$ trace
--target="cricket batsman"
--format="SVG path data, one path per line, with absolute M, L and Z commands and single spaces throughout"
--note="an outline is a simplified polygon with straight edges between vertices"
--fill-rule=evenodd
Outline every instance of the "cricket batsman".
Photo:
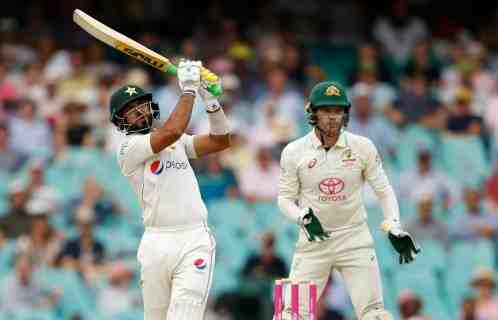
M 174 110 L 165 122 L 159 125 L 159 106 L 153 102 L 151 94 L 136 86 L 130 85 L 120 88 L 112 95 L 110 103 L 110 114 L 111 122 L 127 135 L 118 150 L 118 161 L 122 174 L 129 179 L 141 205 L 145 230 L 139 246 L 137 256 L 141 269 L 141 282 L 144 305 L 144 320 L 199 320 L 203 319 L 215 262 L 215 241 L 207 225 L 207 209 L 201 197 L 197 181 L 188 159 L 200 157 L 228 148 L 230 143 L 228 122 L 217 99 L 205 90 L 201 84 L 200 73 L 201 62 L 188 60 L 180 62 L 177 75 L 182 92 Z M 210 134 L 191 136 L 184 133 L 190 121 L 194 100 L 198 93 L 204 102 L 210 125 Z
M 306 112 L 313 130 L 306 135 L 288 144 L 282 152 L 278 204 L 284 215 L 300 226 L 300 230 L 289 278 L 304 281 L 315 281 L 320 296 L 331 273 L 334 268 L 340 272 L 350 293 L 357 318 L 361 320 L 393 320 L 392 315 L 384 309 L 381 280 L 372 237 L 367 226 L 365 208 L 362 202 L 362 186 L 367 181 L 375 192 L 383 210 L 384 220 L 381 226 L 386 233 L 394 248 L 400 254 L 399 263 L 411 263 L 420 250 L 410 235 L 401 228 L 398 203 L 394 192 L 383 169 L 381 159 L 373 143 L 367 138 L 346 131 L 351 105 L 342 86 L 334 82 L 322 82 L 313 87 L 309 97 Z M 308 319 L 308 293 L 300 294 L 300 314 L 303 319 Z M 282 319 L 291 320 L 290 305 L 285 304 Z M 290 290 L 285 290 L 285 301 L 290 302 Z

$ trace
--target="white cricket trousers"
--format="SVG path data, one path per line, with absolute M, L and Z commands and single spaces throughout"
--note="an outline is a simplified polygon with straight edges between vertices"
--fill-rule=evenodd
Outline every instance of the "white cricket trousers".
M 215 262 L 215 241 L 207 225 L 203 224 L 179 230 L 175 230 L 151 227 L 147 227 L 143 235 L 138 249 L 137 256 L 141 270 L 141 282 L 144 305 L 144 320 L 199 320 L 203 319 L 212 279 Z
M 319 297 L 321 295 L 333 269 L 340 272 L 348 289 L 358 319 L 363 319 L 369 312 L 377 312 L 384 309 L 380 274 L 374 247 L 373 239 L 365 222 L 361 224 L 347 229 L 330 232 L 330 239 L 320 242 L 309 242 L 301 233 L 297 243 L 289 278 L 304 281 L 314 281 L 317 285 Z M 300 316 L 304 319 L 309 319 L 308 306 L 309 293 L 307 287 L 299 290 Z M 283 319 L 290 319 L 290 286 L 285 287 L 285 304 Z

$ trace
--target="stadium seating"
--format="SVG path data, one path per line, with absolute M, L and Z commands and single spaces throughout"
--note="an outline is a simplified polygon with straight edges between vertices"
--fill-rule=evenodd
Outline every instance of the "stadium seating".
M 462 185 L 465 186 L 469 185 L 474 186 L 482 182 L 489 173 L 490 168 L 486 157 L 484 147 L 480 138 L 472 136 L 461 136 L 445 135 L 442 140 L 442 158 L 444 167 L 447 174 Z
M 477 241 L 463 242 L 463 241 L 455 243 L 452 247 L 449 258 L 448 269 L 446 273 L 446 287 L 450 305 L 452 310 L 456 310 L 463 297 L 471 292 L 469 285 L 472 274 L 478 267 L 488 267 L 494 269 L 495 263 L 495 247 L 493 242 L 486 240 L 479 240 Z

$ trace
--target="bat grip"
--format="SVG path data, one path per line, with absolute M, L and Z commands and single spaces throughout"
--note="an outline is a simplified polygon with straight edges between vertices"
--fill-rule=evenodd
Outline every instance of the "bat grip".
M 210 93 L 217 97 L 221 96 L 223 94 L 223 90 L 221 86 L 218 81 L 219 77 L 207 69 L 203 67 L 201 69 L 201 78 L 207 82 L 208 84 L 206 88 Z M 177 75 L 177 68 L 175 65 L 171 64 L 167 67 L 166 72 L 167 74 L 175 76 Z

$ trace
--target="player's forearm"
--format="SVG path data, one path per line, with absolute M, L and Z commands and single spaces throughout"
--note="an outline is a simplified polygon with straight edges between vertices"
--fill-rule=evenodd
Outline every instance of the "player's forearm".
M 382 229 L 387 232 L 393 227 L 400 227 L 401 222 L 400 221 L 399 207 L 397 199 L 393 189 L 389 184 L 381 193 L 377 193 L 381 207 L 383 212 L 384 220 L 382 225 Z
M 187 127 L 191 117 L 195 96 L 191 94 L 184 94 L 181 95 L 175 108 L 172 113 L 166 121 L 163 126 L 156 130 L 151 135 L 151 143 L 154 153 L 159 152 L 179 139 L 185 131 Z
M 220 107 L 215 111 L 209 112 L 211 111 L 207 111 L 210 130 L 209 132 L 210 137 L 213 141 L 218 147 L 218 152 L 229 147 L 231 143 L 230 134 L 229 122 L 222 108 Z
M 292 222 L 297 223 L 301 215 L 302 211 L 302 209 L 298 207 L 294 201 L 285 197 L 279 195 L 278 200 L 278 205 L 281 211 L 284 215 L 285 216 L 292 221 Z

